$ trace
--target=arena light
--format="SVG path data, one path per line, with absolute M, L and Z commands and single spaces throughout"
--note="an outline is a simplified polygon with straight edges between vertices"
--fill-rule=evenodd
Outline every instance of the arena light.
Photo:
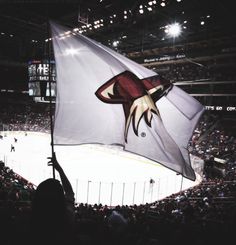
M 163 8 L 164 6 L 165 8 L 166 4 L 165 2 L 161 2 L 160 4 Z
M 117 47 L 119 43 L 119 41 L 113 41 L 113 44 L 112 42 L 113 47 Z
M 139 9 L 139 13 L 142 14 L 144 13 L 144 10 L 143 9 Z
M 168 36 L 173 37 L 174 37 L 174 38 L 179 36 L 180 35 L 182 31 L 181 29 L 181 25 L 179 23 L 176 23 L 169 25 L 165 31 L 168 35 Z

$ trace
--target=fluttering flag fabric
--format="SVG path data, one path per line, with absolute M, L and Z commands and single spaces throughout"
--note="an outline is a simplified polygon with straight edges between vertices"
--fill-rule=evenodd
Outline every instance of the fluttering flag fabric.
M 156 73 L 97 42 L 75 32 L 66 27 L 50 22 L 57 77 L 57 90 L 54 129 L 54 145 L 72 145 L 96 143 L 101 144 L 123 146 L 124 150 L 140 155 L 157 162 L 191 180 L 195 180 L 196 176 L 191 165 L 187 145 L 205 108 L 197 100 Z

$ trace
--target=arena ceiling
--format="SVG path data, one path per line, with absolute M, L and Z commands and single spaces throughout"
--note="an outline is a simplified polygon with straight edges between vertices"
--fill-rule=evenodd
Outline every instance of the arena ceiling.
M 90 37 L 123 53 L 141 52 L 145 50 L 181 43 L 183 43 L 225 35 L 235 35 L 235 28 L 232 27 L 235 22 L 235 15 L 233 5 L 233 1 L 209 0 L 82 0 L 78 1 L 74 0 L 54 0 L 50 1 L 28 0 L 20 0 L 6 1 L 2 0 L 0 3 L 0 36 L 1 46 L 5 45 L 6 49 L 10 48 L 10 43 L 21 45 L 21 54 L 26 50 L 25 46 L 32 46 L 40 52 L 44 50 L 45 41 L 48 37 L 48 20 L 53 20 L 58 22 L 71 28 L 78 28 L 82 34 Z M 174 39 L 167 36 L 166 30 L 166 26 L 176 22 L 180 23 L 182 30 L 180 37 Z M 33 53 L 28 48 L 28 55 L 22 55 L 26 60 Z

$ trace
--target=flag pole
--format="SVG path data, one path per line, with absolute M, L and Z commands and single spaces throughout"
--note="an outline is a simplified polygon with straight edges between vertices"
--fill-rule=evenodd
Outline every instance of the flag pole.
M 54 150 L 54 145 L 53 128 L 53 119 L 52 104 L 52 100 L 51 85 L 52 81 L 51 76 L 51 49 L 50 42 L 52 39 L 51 40 L 50 35 L 49 20 L 48 18 L 47 24 L 48 42 L 48 66 L 49 70 L 48 74 L 49 78 L 49 97 L 50 115 L 50 126 L 51 144 L 51 148 L 52 158 L 55 153 Z M 54 164 L 52 164 L 53 179 L 54 178 L 55 180 L 55 171 Z

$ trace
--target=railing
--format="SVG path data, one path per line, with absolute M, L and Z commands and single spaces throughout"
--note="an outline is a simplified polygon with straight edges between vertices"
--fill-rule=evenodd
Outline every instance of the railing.
M 175 177 L 166 176 L 156 179 L 154 183 L 150 183 L 149 179 L 148 181 L 125 182 L 108 182 L 100 181 L 84 180 L 76 179 L 72 180 L 72 186 L 75 193 L 75 199 L 77 203 L 101 204 L 110 206 L 121 205 L 129 205 L 151 203 L 164 198 L 174 193 L 178 193 L 179 191 L 187 189 L 193 185 L 190 181 L 184 178 L 180 175 L 175 175 Z

